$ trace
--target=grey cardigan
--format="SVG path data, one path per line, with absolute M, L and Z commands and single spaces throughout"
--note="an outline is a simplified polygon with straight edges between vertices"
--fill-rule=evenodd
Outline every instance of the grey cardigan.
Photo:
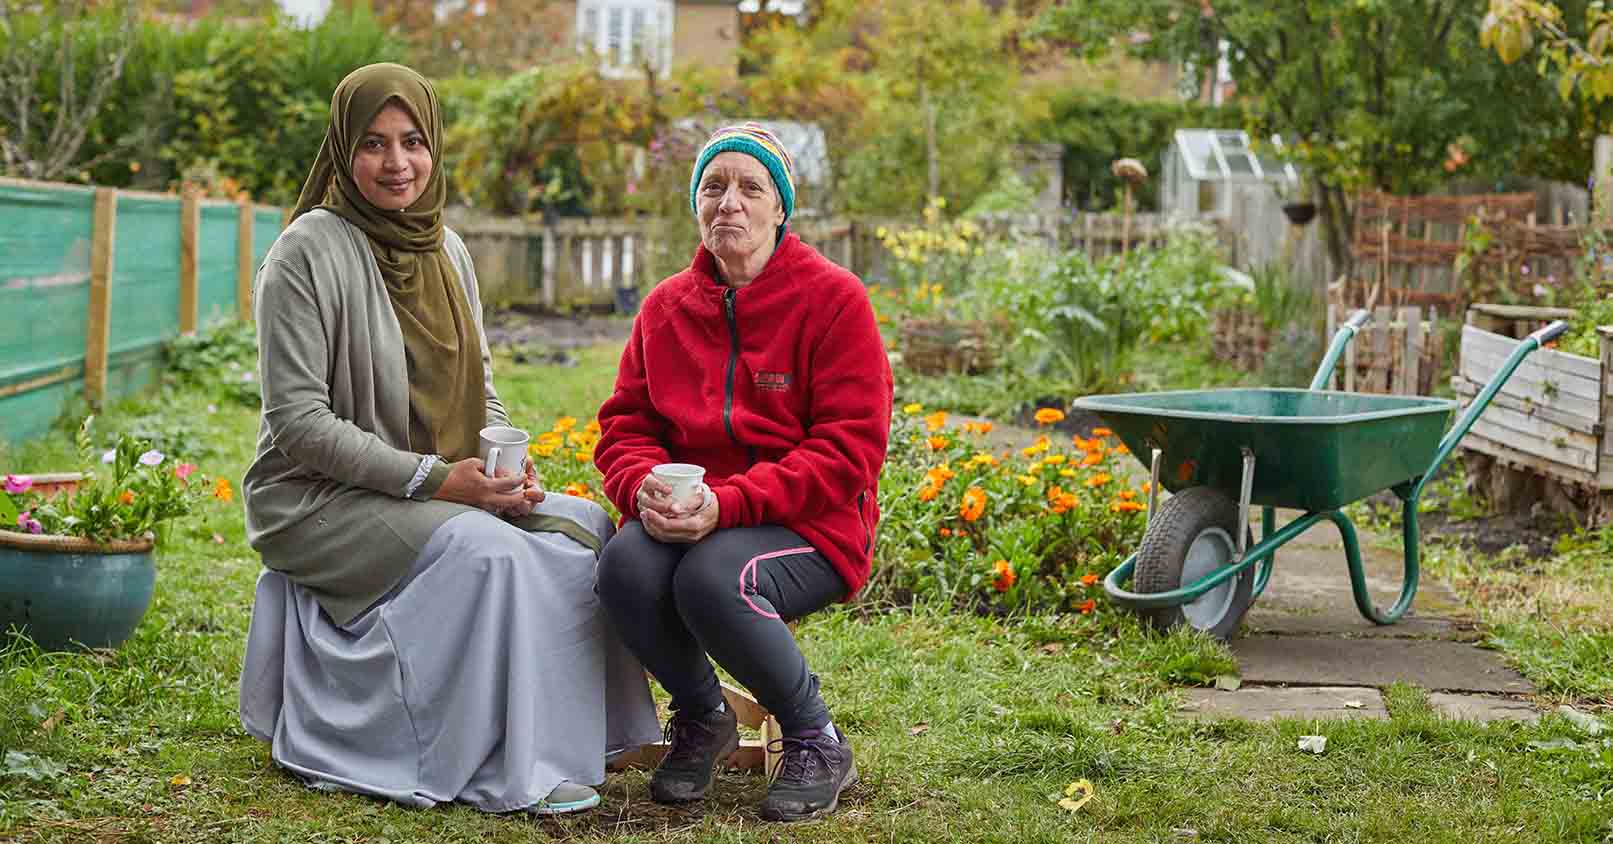
M 254 300 L 263 406 L 256 456 L 242 482 L 248 541 L 268 565 L 311 591 L 336 624 L 346 624 L 400 581 L 437 526 L 471 507 L 447 502 L 405 498 L 405 491 L 425 456 L 409 449 L 409 391 L 402 333 L 365 234 L 333 213 L 318 209 L 298 217 L 275 241 L 257 275 Z M 508 424 L 507 414 L 494 389 L 474 268 L 463 242 L 452 230 L 444 230 L 444 250 L 458 272 L 482 338 L 487 424 Z

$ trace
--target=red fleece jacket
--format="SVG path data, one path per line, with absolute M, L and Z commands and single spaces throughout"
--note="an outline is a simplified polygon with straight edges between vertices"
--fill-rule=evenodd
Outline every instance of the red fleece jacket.
M 877 492 L 889 436 L 893 379 L 867 291 L 855 275 L 831 262 L 789 233 L 758 277 L 735 291 L 717 281 L 715 258 L 701 246 L 690 268 L 661 282 L 645 299 L 622 358 L 613 395 L 600 407 L 595 462 L 604 477 L 604 490 L 626 519 L 637 519 L 635 492 L 652 466 L 668 461 L 701 464 L 719 505 L 719 529 L 777 523 L 797 532 L 833 564 L 848 585 L 847 600 L 868 580 L 878 515 Z

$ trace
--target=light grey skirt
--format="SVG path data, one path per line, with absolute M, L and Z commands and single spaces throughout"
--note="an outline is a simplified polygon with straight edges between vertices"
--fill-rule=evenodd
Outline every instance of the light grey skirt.
M 559 533 L 527 533 L 485 512 L 457 515 L 434 532 L 405 581 L 345 627 L 337 627 L 309 593 L 277 572 L 265 571 L 258 581 L 240 688 L 240 717 L 247 732 L 271 744 L 272 758 L 312 787 L 360 792 L 419 807 L 457 800 L 494 813 L 531 807 L 563 780 L 590 785 L 602 783 L 607 755 L 661 738 L 643 668 L 611 631 L 595 592 L 595 553 Z M 551 493 L 539 511 L 568 516 L 606 540 L 614 529 L 604 511 L 593 502 Z

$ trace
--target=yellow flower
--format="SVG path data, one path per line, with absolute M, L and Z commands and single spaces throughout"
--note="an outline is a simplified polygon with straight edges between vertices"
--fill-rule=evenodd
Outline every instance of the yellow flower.
M 938 297 L 942 294 L 943 288 L 940 284 L 932 284 L 930 287 L 931 296 Z
M 980 466 L 985 465 L 994 466 L 998 465 L 999 461 L 994 455 L 987 453 L 978 453 L 971 458 L 969 462 L 970 466 Z
M 577 462 L 582 463 L 590 463 L 593 459 L 593 451 L 591 447 L 587 449 L 580 449 L 574 452 L 574 456 Z
M 529 446 L 529 454 L 535 456 L 547 458 L 553 454 L 559 446 L 554 443 L 535 443 Z
M 229 481 L 221 477 L 215 480 L 213 495 L 217 500 L 227 503 L 229 503 L 233 500 L 234 494 Z
M 1059 465 L 1065 463 L 1067 459 L 1065 455 L 1061 454 L 1053 454 L 1043 459 L 1043 462 L 1049 465 Z
M 925 419 L 927 429 L 932 432 L 940 429 L 945 426 L 948 414 L 944 411 L 937 411 L 926 416 Z
M 1062 477 L 1074 477 L 1078 474 L 1076 470 L 1068 468 L 1059 471 L 1059 475 Z
M 1063 412 L 1055 408 L 1041 408 L 1034 414 L 1034 418 L 1037 423 L 1043 425 L 1051 425 L 1063 420 L 1066 416 Z
M 1028 465 L 1026 470 L 1028 474 L 1038 474 L 1044 465 L 1043 461 L 1038 460 Z
M 590 433 L 597 435 L 602 431 L 601 426 L 597 419 L 592 419 L 585 426 L 585 430 Z
M 1113 435 L 1113 431 L 1111 429 L 1104 427 L 1095 427 L 1091 432 L 1094 437 L 1099 438 L 1108 437 Z
M 1025 486 L 1032 486 L 1039 482 L 1039 479 L 1030 475 L 1020 475 L 1015 477 Z
M 903 413 L 910 415 L 914 415 L 923 412 L 923 405 L 919 403 L 910 403 L 903 406 L 902 409 Z
M 558 446 L 564 441 L 565 435 L 559 431 L 550 431 L 539 434 L 537 438 L 538 443 L 553 446 Z
M 575 427 L 577 421 L 575 417 L 568 416 L 564 416 L 558 418 L 555 422 L 554 431 L 568 431 Z

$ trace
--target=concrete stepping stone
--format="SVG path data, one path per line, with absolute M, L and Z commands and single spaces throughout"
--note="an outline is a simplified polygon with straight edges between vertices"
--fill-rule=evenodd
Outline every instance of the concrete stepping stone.
M 1400 681 L 1431 690 L 1466 692 L 1525 694 L 1536 691 L 1531 683 L 1501 661 L 1498 655 L 1466 643 L 1436 640 L 1349 638 L 1314 636 L 1260 636 L 1237 639 L 1229 644 L 1239 663 L 1241 677 L 1245 683 L 1280 684 L 1383 686 Z
M 1456 720 L 1462 720 L 1482 724 L 1500 720 L 1512 720 L 1533 724 L 1539 721 L 1541 714 L 1530 702 L 1510 698 L 1487 695 L 1472 695 L 1441 693 L 1428 694 L 1429 705 L 1444 717 Z
M 1281 718 L 1326 719 L 1353 720 L 1357 719 L 1386 720 L 1390 717 L 1382 696 L 1378 689 L 1349 686 L 1299 687 L 1245 686 L 1228 692 L 1211 688 L 1185 689 L 1187 700 L 1178 712 L 1185 717 L 1200 719 L 1235 718 L 1260 722 Z

